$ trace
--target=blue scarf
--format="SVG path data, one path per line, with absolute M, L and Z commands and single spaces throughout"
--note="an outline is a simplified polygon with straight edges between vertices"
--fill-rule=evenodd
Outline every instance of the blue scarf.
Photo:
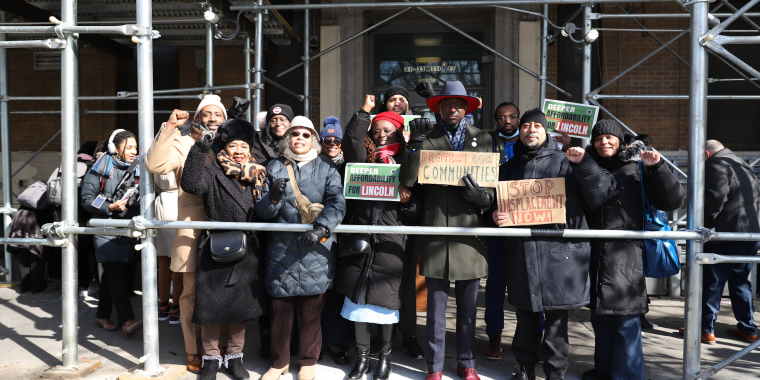
M 466 131 L 466 123 L 460 123 L 453 137 L 452 136 L 448 129 L 444 127 L 444 129 L 455 151 L 463 151 L 465 137 Z
M 98 173 L 102 176 L 107 176 L 112 179 L 113 169 L 115 167 L 121 170 L 125 170 L 128 169 L 131 162 L 126 163 L 119 160 L 115 154 L 111 154 L 106 152 L 100 156 L 91 169 L 92 170 Z M 135 170 L 134 176 L 139 178 L 139 165 Z

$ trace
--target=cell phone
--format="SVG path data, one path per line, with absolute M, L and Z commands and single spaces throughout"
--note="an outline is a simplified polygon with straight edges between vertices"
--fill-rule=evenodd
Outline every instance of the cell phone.
M 100 208 L 101 208 L 106 199 L 103 195 L 98 195 L 94 201 L 93 200 L 92 206 L 99 209 Z

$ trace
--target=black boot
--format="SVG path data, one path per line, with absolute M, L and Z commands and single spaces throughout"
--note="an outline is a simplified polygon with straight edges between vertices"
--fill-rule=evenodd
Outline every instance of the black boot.
M 371 368 L 370 369 L 369 351 L 361 351 L 357 353 L 355 366 L 349 374 L 347 379 L 351 380 L 357 380 L 362 378 L 366 374 L 370 372 Z
M 244 367 L 242 358 L 244 357 L 242 352 L 238 354 L 230 355 L 225 357 L 226 372 L 230 375 L 236 380 L 249 380 L 250 378 L 248 371 Z
M 373 378 L 375 380 L 386 380 L 389 378 L 391 371 L 391 352 L 393 347 L 394 339 L 395 325 L 379 325 L 378 328 L 380 337 L 383 344 L 379 356 L 379 361 L 374 373 Z
M 536 380 L 535 365 L 525 365 L 520 362 L 517 368 L 516 367 L 515 373 L 512 379 L 515 380 Z
M 271 359 L 271 331 L 262 329 L 260 332 L 260 342 L 261 344 L 259 353 L 259 357 L 263 359 Z
M 640 317 L 641 328 L 644 329 L 654 329 L 655 325 L 654 325 L 647 320 L 644 314 L 641 314 Z
M 202 371 L 197 380 L 215 380 L 217 375 L 218 370 L 220 369 L 220 364 L 223 360 L 222 356 L 210 356 L 204 355 L 203 358 Z

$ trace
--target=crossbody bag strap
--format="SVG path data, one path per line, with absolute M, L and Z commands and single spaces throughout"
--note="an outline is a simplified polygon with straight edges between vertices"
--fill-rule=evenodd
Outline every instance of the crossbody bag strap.
M 651 203 L 649 202 L 647 197 L 646 196 L 644 187 L 643 182 L 643 177 L 642 164 L 639 160 L 638 167 L 640 179 L 640 183 L 642 198 L 645 210 L 648 212 L 652 207 Z
M 286 163 L 286 167 L 288 171 L 289 176 L 291 185 L 295 194 L 297 200 L 301 195 L 302 195 L 299 188 L 297 183 L 292 165 L 292 162 L 288 160 Z

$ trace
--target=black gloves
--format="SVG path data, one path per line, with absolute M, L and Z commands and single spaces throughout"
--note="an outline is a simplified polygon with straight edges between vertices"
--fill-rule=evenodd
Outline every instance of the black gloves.
M 407 144 L 410 148 L 418 150 L 421 149 L 423 141 L 428 134 L 432 131 L 434 124 L 430 122 L 430 120 L 426 118 L 418 118 L 412 120 L 409 122 L 410 132 L 410 138 Z
M 284 192 L 289 181 L 289 178 L 278 178 L 273 181 L 272 186 L 270 190 L 270 200 L 275 203 L 278 203 L 282 198 Z
M 227 110 L 227 114 L 230 120 L 233 119 L 240 118 L 244 115 L 246 110 L 249 108 L 251 102 L 252 101 L 235 96 L 233 98 L 233 105 Z
M 431 83 L 427 81 L 423 81 L 419 83 L 418 84 L 414 89 L 416 93 L 426 99 L 430 98 L 431 97 L 436 96 L 436 93 Z
M 465 182 L 465 186 L 462 190 L 462 194 L 464 199 L 469 202 L 473 204 L 480 209 L 484 209 L 488 207 L 491 203 L 490 195 L 483 190 L 478 183 L 472 176 L 471 174 L 468 174 L 461 179 Z
M 305 232 L 300 235 L 298 239 L 302 244 L 307 245 L 313 248 L 316 244 L 319 241 L 327 236 L 327 231 L 324 227 L 318 226 L 310 230 Z

